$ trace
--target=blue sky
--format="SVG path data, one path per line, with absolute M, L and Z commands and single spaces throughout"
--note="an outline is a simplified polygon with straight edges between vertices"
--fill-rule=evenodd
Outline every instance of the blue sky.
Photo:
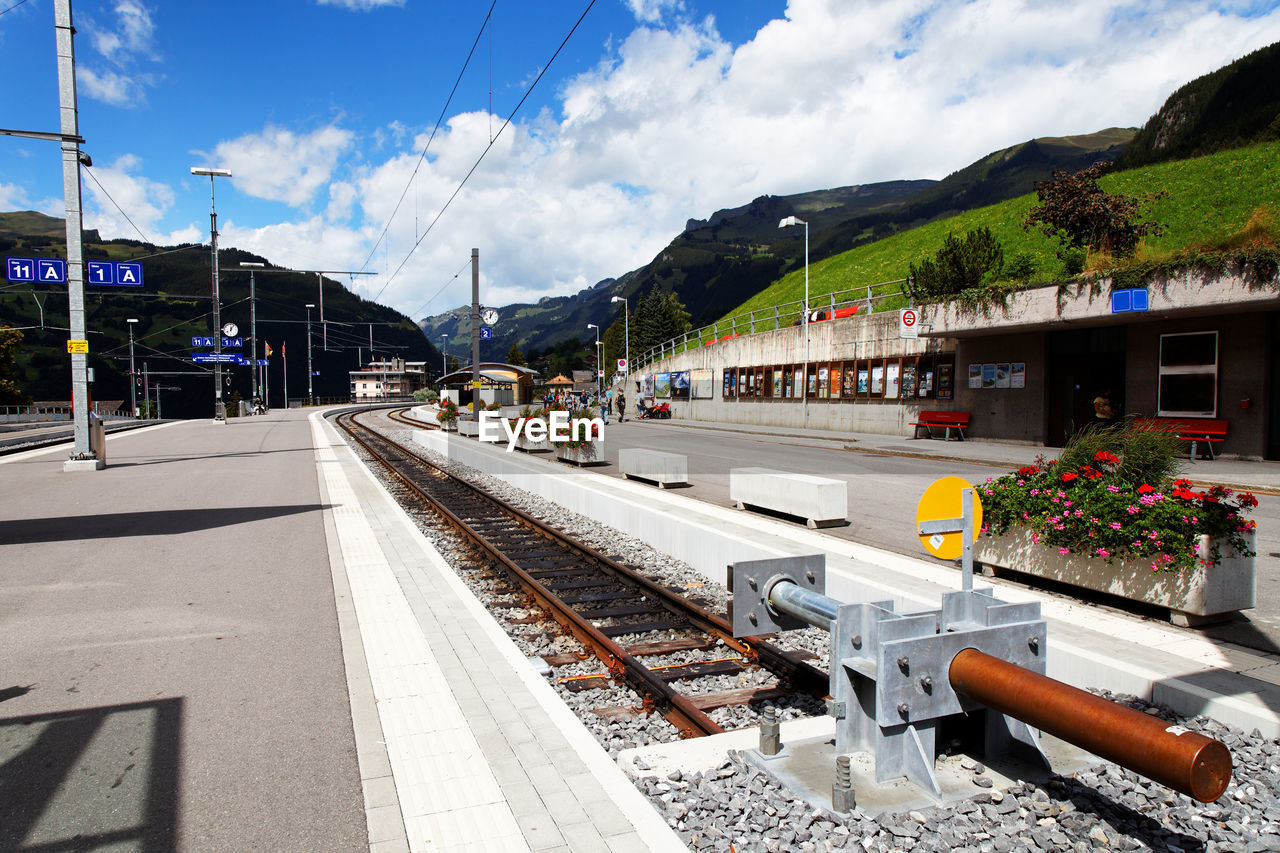
M 86 228 L 159 243 L 207 240 L 209 184 L 188 174 L 192 164 L 230 168 L 235 176 L 216 185 L 222 241 L 295 268 L 368 269 L 378 274 L 357 281 L 358 290 L 417 318 L 451 308 L 469 299 L 469 276 L 453 277 L 479 247 L 485 302 L 496 305 L 573 292 L 646 263 L 693 218 L 775 194 L 901 178 L 942 177 L 986 153 L 1030 138 L 1141 124 L 1176 86 L 1280 38 L 1279 3 L 967 0 L 496 0 L 489 26 L 481 29 L 492 0 L 282 0 L 196 4 L 150 0 L 77 0 L 74 5 L 81 133 L 95 165 L 84 178 Z M 55 132 L 58 119 L 52 0 L 0 0 L 0 127 Z M 60 162 L 56 145 L 0 136 L 0 210 L 35 209 L 62 216 Z M 475 53 L 446 110 L 446 102 L 479 32 Z M 580 26 L 548 69 L 547 62 L 590 4 Z M 442 111 L 445 120 L 420 167 L 419 158 Z M 524 96 L 529 98 L 475 166 Z

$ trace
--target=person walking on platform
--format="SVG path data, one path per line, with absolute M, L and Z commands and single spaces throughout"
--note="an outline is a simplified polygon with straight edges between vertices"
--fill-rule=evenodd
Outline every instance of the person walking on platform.
M 604 425 L 608 425 L 611 405 L 610 393 L 606 390 L 600 397 L 598 403 Z
M 621 389 L 619 389 L 617 397 L 617 406 L 619 414 L 619 422 L 625 422 L 626 404 L 625 392 Z

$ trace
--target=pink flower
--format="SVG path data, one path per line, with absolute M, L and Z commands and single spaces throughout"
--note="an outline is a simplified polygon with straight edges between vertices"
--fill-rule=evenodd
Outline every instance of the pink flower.
M 1119 487 L 1112 485 L 1108 485 L 1107 490 L 1112 493 L 1117 493 L 1120 491 Z
M 1038 544 L 1040 538 L 1037 532 L 1033 532 L 1031 535 L 1031 539 L 1034 544 Z
M 1121 529 L 1122 526 L 1120 522 L 1111 522 L 1108 526 L 1112 529 L 1117 530 Z
M 1126 508 L 1128 513 L 1132 515 L 1136 514 L 1141 510 L 1136 506 L 1130 506 Z
M 1096 551 L 1097 555 L 1105 557 L 1110 556 L 1109 552 L 1104 548 L 1099 547 Z
M 1070 549 L 1065 547 L 1060 547 L 1058 552 L 1062 555 L 1066 555 L 1070 553 Z

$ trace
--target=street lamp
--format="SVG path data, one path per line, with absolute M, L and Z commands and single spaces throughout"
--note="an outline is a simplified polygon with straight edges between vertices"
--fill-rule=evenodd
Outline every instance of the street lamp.
M 213 331 L 215 375 L 215 403 L 214 422 L 225 423 L 225 411 L 222 396 L 221 341 L 222 332 L 220 318 L 219 274 L 217 248 L 217 240 L 218 236 L 216 210 L 214 199 L 214 177 L 232 177 L 231 170 L 191 167 L 190 172 L 194 175 L 204 175 L 209 177 L 211 190 L 211 242 L 212 264 L 213 314 Z
M 129 330 L 129 350 L 131 402 L 132 414 L 135 419 L 138 417 L 137 396 L 136 392 L 137 388 L 137 382 L 135 370 L 134 353 L 134 324 L 138 323 L 138 318 L 129 318 L 126 320 Z
M 629 304 L 626 297 L 618 296 L 614 296 L 611 300 L 612 303 L 621 302 L 624 304 L 624 354 L 625 370 L 629 377 L 629 371 L 631 365 L 629 355 Z
M 587 324 L 587 328 L 595 330 L 595 340 L 597 355 L 597 398 L 601 394 L 600 377 L 602 369 L 600 350 L 601 342 L 599 336 L 599 328 L 597 324 Z
M 239 267 L 250 269 L 250 293 L 251 313 L 250 336 L 250 347 L 252 355 L 250 362 L 254 397 L 262 399 L 265 407 L 265 397 L 261 385 L 262 378 L 258 363 L 258 352 L 256 346 L 256 311 L 255 268 L 264 268 L 265 264 L 256 262 L 241 262 Z
M 785 228 L 803 224 L 805 228 L 805 246 L 804 250 L 805 264 L 805 296 L 802 308 L 802 320 L 804 331 L 804 366 L 802 376 L 802 412 L 803 426 L 807 428 L 808 376 L 807 370 L 809 357 L 809 333 L 808 326 L 810 321 L 809 302 L 809 226 L 807 222 L 799 219 L 793 215 L 781 219 L 779 223 L 779 228 Z
M 307 344 L 308 356 L 307 361 L 308 383 L 308 405 L 314 405 L 313 381 L 312 354 L 311 329 L 311 317 L 310 310 L 316 306 L 310 302 L 305 305 L 307 312 Z

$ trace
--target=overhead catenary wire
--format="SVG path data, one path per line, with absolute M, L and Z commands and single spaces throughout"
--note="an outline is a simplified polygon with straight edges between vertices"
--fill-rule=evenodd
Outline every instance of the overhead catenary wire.
M 93 181 L 98 188 L 108 199 L 111 203 L 142 238 L 144 243 L 153 244 L 153 241 L 148 238 L 119 205 L 93 173 L 92 169 L 88 166 L 82 163 L 81 168 Z
M 474 163 L 423 233 L 414 243 L 407 255 L 383 285 L 374 300 L 378 298 L 402 270 L 421 243 L 433 229 L 512 121 L 519 113 L 525 103 L 595 4 L 596 0 L 589 0 L 588 4 L 547 62 L 543 66 L 537 76 Z
M 492 0 L 491 4 L 452 88 L 433 129 L 406 184 L 381 233 L 360 269 L 365 269 L 376 253 L 378 247 L 386 237 L 393 221 L 410 187 L 414 185 L 414 181 L 431 145 L 441 126 L 482 35 L 488 27 L 497 0 Z M 417 213 L 415 209 L 415 237 L 417 229 Z

